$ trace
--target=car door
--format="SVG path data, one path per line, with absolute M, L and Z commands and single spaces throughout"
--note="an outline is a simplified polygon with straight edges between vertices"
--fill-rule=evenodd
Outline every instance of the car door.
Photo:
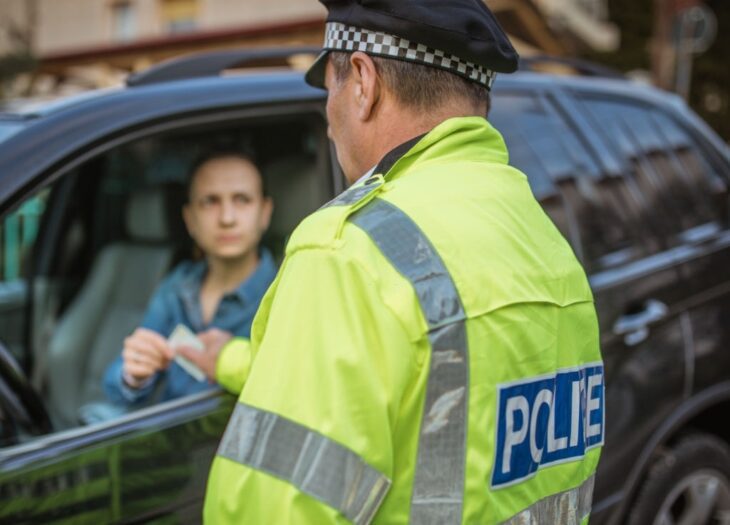
M 0 451 L 0 523 L 36 523 L 58 521 L 81 523 L 106 523 L 179 515 L 195 523 L 204 489 L 207 466 L 203 458 L 211 458 L 233 404 L 233 398 L 218 391 L 156 406 L 112 420 L 91 425 L 61 428 L 53 416 L 45 381 L 35 386 L 6 351 L 0 361 L 0 401 L 4 433 Z M 75 229 L 56 228 L 50 217 L 62 219 L 59 225 L 73 223 L 77 201 L 63 202 L 68 184 L 77 173 L 73 172 L 63 175 L 40 191 L 49 193 L 48 208 L 36 242 L 26 247 L 33 253 L 32 264 L 23 265 L 23 276 L 33 290 L 35 280 L 71 281 L 76 276 L 44 274 L 42 262 L 65 258 L 69 254 L 57 250 L 58 246 L 71 247 Z M 29 290 L 26 317 L 21 320 L 26 327 L 32 319 L 33 292 Z M 31 351 L 40 338 L 34 337 L 27 341 L 23 351 Z M 68 370 L 48 369 L 47 375 L 68 374 Z M 54 231 L 62 235 L 60 244 L 51 240 Z M 101 218 L 96 214 L 89 217 L 90 222 L 97 222 Z M 41 365 L 40 355 L 36 354 L 35 365 Z M 67 207 L 64 214 L 59 212 L 65 203 Z
M 680 271 L 673 259 L 665 255 L 657 229 L 660 225 L 653 215 L 653 197 L 637 178 L 631 152 L 619 149 L 636 145 L 621 130 L 594 125 L 591 114 L 584 108 L 579 108 L 568 94 L 554 89 L 497 93 L 491 119 L 504 134 L 513 164 L 527 174 L 535 193 L 550 216 L 569 241 L 587 272 L 594 294 L 600 325 L 602 353 L 606 372 L 606 433 L 604 449 L 597 476 L 592 521 L 600 522 L 606 512 L 621 498 L 626 475 L 654 430 L 686 394 L 689 370 L 685 367 L 687 326 L 676 306 L 679 302 L 678 284 Z
M 713 144 L 710 137 L 687 115 L 662 107 L 640 108 L 636 112 L 655 133 L 657 146 L 646 154 L 653 168 L 673 190 L 670 196 L 677 220 L 669 223 L 666 233 L 667 244 L 681 265 L 685 292 L 684 298 L 691 323 L 692 339 L 693 373 L 691 392 L 698 397 L 730 380 L 730 329 L 727 322 L 730 317 L 730 200 L 728 196 L 730 163 L 727 146 Z M 726 398 L 729 393 L 727 388 L 722 388 L 722 396 Z
M 32 421 L 17 428 L 0 447 L 0 523 L 24 523 L 66 520 L 76 523 L 138 522 L 165 518 L 181 523 L 199 523 L 208 469 L 236 397 L 214 390 L 147 407 L 104 422 L 47 432 Z M 230 103 L 246 86 L 243 80 L 228 80 L 235 88 L 217 101 L 209 97 L 221 85 L 191 91 L 177 98 L 157 92 L 158 102 L 131 95 L 148 110 L 174 112 L 148 120 L 118 102 L 105 110 L 103 125 L 88 122 L 88 134 L 84 140 L 74 137 L 77 150 L 61 144 L 64 130 L 73 127 L 73 118 L 95 119 L 92 108 L 74 108 L 75 116 L 54 115 L 49 125 L 65 125 L 61 129 L 38 129 L 35 137 L 46 136 L 46 143 L 63 151 L 46 151 L 44 161 L 55 154 L 64 161 L 27 178 L 35 184 L 4 193 L 0 207 L 7 212 L 35 197 L 51 183 L 58 198 L 48 214 L 63 206 L 62 191 L 66 178 L 93 164 L 88 176 L 103 178 L 95 162 L 133 141 L 140 143 L 152 136 L 185 134 L 192 130 L 202 136 L 218 133 L 230 134 L 230 126 L 270 130 L 257 144 L 268 160 L 264 174 L 273 184 L 274 197 L 280 204 L 280 214 L 273 219 L 269 242 L 282 247 L 288 233 L 303 216 L 331 198 L 337 181 L 333 177 L 320 94 L 300 96 L 298 101 L 286 101 L 289 94 L 273 89 L 266 94 L 285 98 L 274 104 L 248 107 L 244 99 L 233 112 Z M 50 220 L 41 229 L 34 250 L 33 280 L 54 280 L 53 270 L 75 244 L 73 228 L 58 227 L 64 221 Z M 13 365 L 15 383 L 0 382 L 0 399 L 7 393 L 8 401 L 0 404 L 0 419 L 18 415 L 6 409 L 15 394 L 12 384 L 22 383 L 26 416 L 34 405 L 49 406 L 42 380 L 36 385 L 34 374 L 43 357 L 35 355 L 25 373 Z M 116 110 L 136 117 L 133 127 L 124 122 L 108 137 L 93 134 L 110 131 L 109 116 Z M 91 216 L 87 237 L 112 234 L 115 224 L 102 225 Z M 0 147 L 0 162 L 21 170 L 24 166 L 10 162 L 15 152 L 4 153 Z M 199 108 L 191 114 L 189 105 L 193 99 L 222 107 Z M 26 353 L 33 354 L 35 337 L 30 333 L 24 342 Z M 312 133 L 296 135 L 297 126 L 290 125 L 293 118 Z M 25 325 L 41 326 L 30 314 L 23 321 Z M 108 192 L 121 191 L 118 184 L 104 186 Z M 160 181 L 169 173 L 161 168 L 155 172 Z M 61 312 L 66 301 L 74 301 L 74 294 L 59 301 Z M 16 136 L 18 148 L 31 147 Z M 174 114 L 176 101 L 187 108 Z M 83 260 L 86 244 L 75 251 Z M 73 204 L 60 215 L 70 217 Z M 113 214 L 108 206 L 101 206 L 111 218 Z M 46 374 L 64 373 L 60 370 L 46 370 Z M 292 90 L 299 90 L 300 79 Z M 91 252 L 95 243 L 87 243 Z M 34 152 L 44 158 L 43 151 Z
M 611 237 L 587 250 L 585 262 L 596 298 L 602 335 L 602 350 L 606 362 L 607 408 L 607 435 L 603 458 L 599 466 L 594 507 L 599 523 L 608 516 L 619 502 L 626 504 L 651 453 L 656 432 L 671 419 L 673 413 L 691 393 L 694 369 L 691 339 L 691 324 L 686 301 L 686 284 L 679 261 L 666 241 L 666 231 L 678 218 L 670 196 L 674 190 L 651 165 L 648 153 L 658 147 L 656 134 L 647 128 L 639 110 L 647 104 L 637 99 L 598 92 L 567 91 L 557 97 L 561 110 L 580 134 L 599 167 L 598 176 L 591 179 L 585 191 L 575 191 L 571 198 L 576 207 L 583 206 L 584 212 L 612 219 L 603 225 L 612 232 Z M 590 230 L 584 230 L 581 242 L 590 247 L 595 237 Z M 598 205 L 595 209 L 584 206 L 593 199 Z

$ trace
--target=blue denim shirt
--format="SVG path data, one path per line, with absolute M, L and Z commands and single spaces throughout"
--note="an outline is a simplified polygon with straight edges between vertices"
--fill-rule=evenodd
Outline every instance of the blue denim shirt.
M 209 325 L 204 323 L 199 299 L 201 286 L 207 271 L 206 261 L 185 261 L 176 266 L 158 287 L 149 304 L 141 326 L 154 331 L 167 338 L 178 324 L 183 324 L 196 333 L 215 327 L 232 333 L 237 336 L 250 337 L 251 324 L 263 296 L 276 275 L 277 269 L 272 256 L 268 250 L 262 249 L 258 266 L 249 278 L 233 291 L 223 296 Z M 161 389 L 159 397 L 155 396 L 158 401 L 165 401 L 217 387 L 205 380 L 199 382 L 173 361 L 167 370 L 158 372 L 148 384 L 138 389 L 129 388 L 122 380 L 123 359 L 121 355 L 107 368 L 104 378 L 104 389 L 108 398 L 116 404 L 131 408 L 143 405 L 150 400 L 157 389 Z

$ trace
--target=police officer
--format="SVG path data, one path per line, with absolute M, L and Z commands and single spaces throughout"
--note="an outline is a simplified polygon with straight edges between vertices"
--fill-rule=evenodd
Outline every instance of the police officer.
M 282 268 L 255 318 L 251 345 L 238 339 L 224 346 L 218 364 L 219 377 L 234 390 L 246 382 L 213 463 L 206 499 L 205 518 L 208 523 L 297 524 L 364 523 L 405 524 L 577 523 L 588 520 L 594 476 L 604 435 L 603 373 L 593 298 L 585 275 L 568 245 L 534 199 L 525 176 L 510 166 L 503 138 L 484 118 L 495 73 L 515 71 L 519 57 L 482 0 L 321 0 L 328 9 L 324 50 L 306 76 L 308 83 L 328 89 L 329 134 L 351 188 L 302 222 L 290 238 Z

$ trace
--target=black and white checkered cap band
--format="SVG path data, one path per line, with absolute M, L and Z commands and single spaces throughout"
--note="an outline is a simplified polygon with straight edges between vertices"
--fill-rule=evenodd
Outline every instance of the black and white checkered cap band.
M 436 49 L 430 48 L 390 34 L 378 32 L 334 22 L 326 23 L 324 49 L 351 52 L 360 51 L 373 55 L 394 58 L 423 64 L 444 69 L 480 84 L 490 89 L 496 76 L 496 72 Z

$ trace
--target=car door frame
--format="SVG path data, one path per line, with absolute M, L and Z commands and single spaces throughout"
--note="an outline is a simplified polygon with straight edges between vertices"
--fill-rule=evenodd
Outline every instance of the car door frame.
M 199 108 L 194 112 L 177 113 L 169 107 L 165 118 L 154 115 L 146 120 L 136 121 L 131 125 L 128 119 L 121 119 L 116 127 L 107 123 L 95 132 L 92 125 L 87 126 L 86 141 L 73 152 L 61 147 L 56 148 L 56 158 L 44 163 L 37 171 L 28 173 L 10 189 L 0 182 L 0 193 L 4 199 L 0 206 L 3 215 L 38 189 L 57 180 L 88 160 L 121 145 L 161 133 L 215 124 L 229 124 L 257 118 L 274 116 L 319 115 L 324 119 L 323 94 L 318 92 L 288 100 L 275 101 L 264 104 L 259 100 L 238 101 L 237 107 L 230 107 L 230 102 L 223 107 Z M 51 433 L 28 442 L 0 449 L 0 480 L 16 479 L 35 468 L 44 468 L 50 463 L 59 463 L 65 458 L 82 455 L 87 451 L 113 443 L 140 438 L 177 425 L 185 425 L 199 420 L 227 418 L 233 405 L 233 397 L 220 392 L 208 392 L 161 404 L 131 413 L 107 423 Z M 331 147 L 326 162 L 330 163 L 330 179 L 335 192 L 341 187 L 339 167 L 332 163 Z M 177 502 L 166 510 L 174 513 L 183 502 Z M 25 133 L 21 133 L 10 140 L 21 141 Z M 0 147 L 0 165 L 3 165 L 2 149 Z M 110 495 L 110 499 L 119 501 L 119 496 Z

